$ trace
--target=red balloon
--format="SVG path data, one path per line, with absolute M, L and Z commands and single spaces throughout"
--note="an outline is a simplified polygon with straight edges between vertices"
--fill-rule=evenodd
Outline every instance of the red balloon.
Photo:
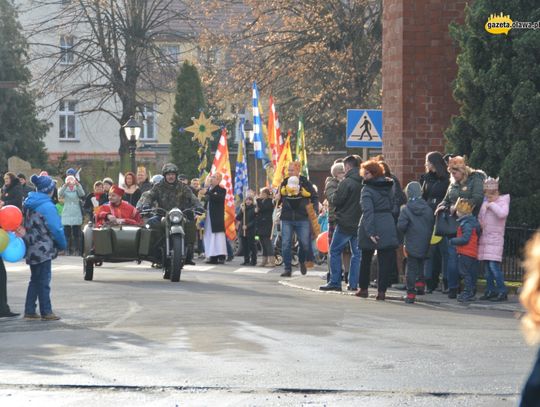
M 328 231 L 327 231 L 320 233 L 316 240 L 317 248 L 321 253 L 328 253 L 329 246 L 328 239 Z
M 23 217 L 21 210 L 17 207 L 12 205 L 8 205 L 0 208 L 0 227 L 7 231 L 13 231 L 17 229 L 21 225 Z

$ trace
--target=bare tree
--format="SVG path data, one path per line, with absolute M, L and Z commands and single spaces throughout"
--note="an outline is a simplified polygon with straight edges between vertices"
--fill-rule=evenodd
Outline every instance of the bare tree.
M 320 147 L 343 144 L 347 108 L 369 107 L 376 108 L 380 106 L 381 90 L 382 27 L 381 22 L 382 0 L 269 0 L 264 2 L 256 0 L 207 0 L 214 5 L 219 4 L 220 13 L 226 6 L 244 10 L 232 14 L 229 25 L 234 31 L 216 33 L 209 29 L 206 43 L 215 48 L 218 43 L 226 50 L 228 63 L 224 63 L 225 72 L 211 72 L 203 76 L 206 86 L 216 89 L 215 96 L 217 100 L 227 97 L 242 104 L 253 80 L 257 80 L 261 93 L 272 93 L 276 98 L 282 121 L 290 124 L 295 123 L 299 115 L 304 115 L 310 145 Z M 218 7 L 206 7 L 210 11 Z
M 32 24 L 26 27 L 32 51 L 32 62 L 40 71 L 36 81 L 43 95 L 55 95 L 47 99 L 50 104 L 56 106 L 59 100 L 66 98 L 76 98 L 84 102 L 85 108 L 79 114 L 102 111 L 112 116 L 119 124 L 120 154 L 126 164 L 127 143 L 120 126 L 142 109 L 143 101 L 151 95 L 158 101 L 161 92 L 170 92 L 175 87 L 176 65 L 168 62 L 169 55 L 162 45 L 171 42 L 192 44 L 194 40 L 193 30 L 190 30 L 189 1 L 176 0 L 33 0 L 28 11 L 32 17 Z

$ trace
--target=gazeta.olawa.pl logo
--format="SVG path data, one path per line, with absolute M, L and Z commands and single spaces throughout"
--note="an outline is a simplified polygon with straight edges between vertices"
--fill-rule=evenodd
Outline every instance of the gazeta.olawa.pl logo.
M 499 15 L 491 14 L 485 24 L 485 30 L 489 33 L 496 35 L 503 34 L 508 35 L 508 32 L 512 29 L 518 30 L 525 29 L 530 29 L 535 30 L 540 29 L 540 21 L 530 22 L 532 21 L 513 21 L 509 15 L 505 15 L 501 12 Z
M 489 33 L 497 35 L 499 34 L 503 34 L 507 35 L 509 31 L 513 28 L 513 22 L 508 14 L 505 16 L 501 11 L 500 15 L 491 14 L 488 19 L 485 25 L 485 30 Z

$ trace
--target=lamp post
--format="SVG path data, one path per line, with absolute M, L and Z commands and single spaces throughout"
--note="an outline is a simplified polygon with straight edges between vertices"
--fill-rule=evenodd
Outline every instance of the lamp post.
M 131 171 L 136 174 L 136 159 L 135 154 L 137 146 L 137 142 L 141 131 L 141 127 L 137 121 L 136 121 L 132 115 L 129 120 L 123 126 L 123 127 L 128 143 L 129 152 L 131 165 Z
M 246 119 L 244 123 L 244 132 L 248 142 L 252 144 L 253 138 L 253 126 L 250 121 Z M 258 186 L 258 176 L 257 163 L 257 159 L 254 155 L 255 178 L 255 190 L 257 190 Z M 249 164 L 248 160 L 249 156 L 247 147 L 247 143 L 246 145 L 246 161 L 248 165 L 248 169 L 249 168 Z

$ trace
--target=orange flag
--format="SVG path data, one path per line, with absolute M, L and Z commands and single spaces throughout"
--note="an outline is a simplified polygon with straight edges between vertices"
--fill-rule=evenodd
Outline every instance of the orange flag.
M 225 225 L 225 231 L 226 235 L 229 240 L 233 240 L 236 238 L 235 217 L 235 208 L 232 181 L 232 175 L 230 165 L 227 141 L 227 132 L 225 128 L 223 128 L 216 153 L 211 170 L 210 174 L 220 173 L 224 176 L 220 185 L 226 189 L 225 210 L 225 217 L 224 221 Z
M 273 189 L 278 189 L 281 184 L 286 176 L 288 169 L 289 163 L 292 162 L 292 154 L 290 146 L 290 135 L 288 135 L 279 158 L 273 180 L 272 185 Z

